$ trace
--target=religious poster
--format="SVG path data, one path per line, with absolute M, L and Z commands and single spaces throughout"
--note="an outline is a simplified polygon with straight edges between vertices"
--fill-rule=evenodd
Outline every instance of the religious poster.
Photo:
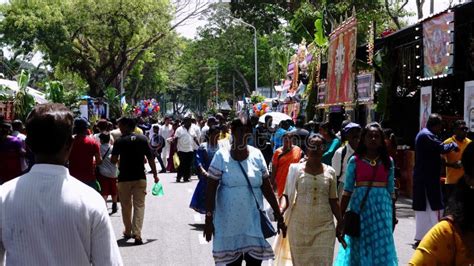
M 424 79 L 428 78 L 452 74 L 452 67 L 454 58 L 453 55 L 453 46 L 454 12 L 448 12 L 432 18 L 423 23 L 423 41 L 424 63 Z
M 474 81 L 467 81 L 466 83 L 465 81 L 464 100 L 464 121 L 466 121 L 468 127 L 471 132 L 474 132 Z
M 353 100 L 354 68 L 354 63 L 356 54 L 357 36 L 357 21 L 355 17 L 351 17 L 330 34 L 330 41 L 328 55 L 327 97 L 327 104 L 340 104 L 350 102 Z
M 4 119 L 8 122 L 12 122 L 14 118 L 14 108 L 13 101 L 0 101 L 0 115 L 4 117 Z
M 431 85 L 426 87 L 422 87 L 421 89 L 420 100 L 420 129 L 421 129 L 425 128 L 430 114 L 431 114 L 432 94 L 432 89 Z
M 374 77 L 375 76 L 371 73 L 364 73 L 366 74 L 361 74 L 357 75 L 357 92 L 358 98 L 357 96 L 358 101 L 362 102 L 366 102 L 372 100 L 373 98 Z

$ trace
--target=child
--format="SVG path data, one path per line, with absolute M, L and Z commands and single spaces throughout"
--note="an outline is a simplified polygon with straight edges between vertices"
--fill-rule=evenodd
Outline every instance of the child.
M 99 133 L 100 147 L 100 153 L 102 158 L 102 162 L 97 168 L 97 178 L 101 186 L 101 193 L 105 201 L 106 201 L 109 195 L 112 197 L 112 213 L 117 213 L 117 197 L 118 193 L 117 186 L 117 169 L 116 165 L 111 162 L 110 159 L 113 147 L 110 143 L 110 135 L 107 133 Z
M 151 139 L 150 140 L 150 145 L 153 152 L 153 154 L 157 159 L 160 164 L 161 169 L 160 173 L 166 173 L 166 169 L 163 162 L 161 154 L 164 146 L 165 146 L 165 141 L 163 137 L 159 133 L 159 126 L 157 125 L 153 125 L 153 134 L 150 134 Z

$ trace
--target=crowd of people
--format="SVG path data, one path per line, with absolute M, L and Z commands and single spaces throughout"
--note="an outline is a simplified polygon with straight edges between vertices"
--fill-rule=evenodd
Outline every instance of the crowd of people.
M 112 197 L 111 214 L 121 209 L 124 239 L 133 238 L 136 245 L 143 244 L 142 234 L 147 186 L 145 164 L 149 165 L 155 183 L 159 182 L 158 173 L 174 173 L 177 183 L 190 181 L 195 173 L 199 179 L 189 204 L 190 208 L 205 216 L 204 236 L 208 241 L 213 240 L 213 256 L 217 265 L 260 265 L 264 260 L 274 259 L 274 265 L 398 265 L 393 232 L 397 223 L 395 208 L 397 176 L 396 139 L 392 131 L 372 122 L 364 127 L 347 120 L 337 129 L 330 123 L 305 122 L 305 117 L 274 122 L 270 113 L 261 124 L 258 118 L 242 113 L 229 122 L 221 112 L 205 118 L 190 115 L 178 120 L 167 116 L 161 122 L 151 119 L 123 117 L 115 121 L 103 119 L 92 125 L 84 118 L 75 118 L 62 104 L 37 105 L 23 124 L 19 119 L 10 124 L 0 118 L 0 181 L 1 185 L 0 242 L 8 263 L 23 264 L 41 261 L 47 264 L 68 264 L 72 261 L 104 265 L 120 265 L 122 261 L 108 215 L 107 200 Z M 474 263 L 474 221 L 472 205 L 474 198 L 474 145 L 467 137 L 466 122 L 454 122 L 454 136 L 442 142 L 437 137 L 443 128 L 441 116 L 432 113 L 426 126 L 416 137 L 413 206 L 416 215 L 415 252 L 410 263 L 414 265 L 457 262 L 455 264 Z M 55 239 L 41 247 L 58 253 L 45 252 L 41 249 L 24 249 L 26 244 L 37 243 L 47 232 L 60 232 Z M 442 190 L 439 168 L 446 166 L 446 191 Z M 269 212 L 277 226 L 276 230 L 264 223 Z M 335 259 L 333 254 L 336 240 L 341 244 Z M 82 252 L 75 252 L 77 245 L 89 247 Z M 270 244 L 267 239 L 276 235 L 274 242 Z M 61 239 L 67 237 L 70 241 L 66 244 Z M 30 230 L 40 226 L 45 230 Z

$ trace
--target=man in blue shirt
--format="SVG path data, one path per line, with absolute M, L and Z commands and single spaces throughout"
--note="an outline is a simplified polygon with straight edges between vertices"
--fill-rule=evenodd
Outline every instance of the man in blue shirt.
M 453 151 L 460 151 L 456 143 L 445 144 L 436 136 L 442 132 L 442 117 L 438 114 L 431 114 L 427 122 L 427 127 L 421 130 L 416 137 L 415 144 L 415 163 L 413 181 L 413 208 L 415 212 L 416 223 L 415 246 L 421 241 L 424 236 L 438 221 L 442 214 L 443 207 L 443 200 L 440 181 L 441 155 Z

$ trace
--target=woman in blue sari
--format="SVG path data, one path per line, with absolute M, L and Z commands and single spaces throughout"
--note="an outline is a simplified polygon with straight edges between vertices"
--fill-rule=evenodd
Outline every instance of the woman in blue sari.
M 207 184 L 207 171 L 212 160 L 214 156 L 218 149 L 224 147 L 225 140 L 219 141 L 220 128 L 217 126 L 213 126 L 208 130 L 206 138 L 207 142 L 202 143 L 195 154 L 195 162 L 196 168 L 198 172 L 199 181 L 196 187 L 190 203 L 190 208 L 202 214 L 206 214 L 205 201 L 205 196 Z

